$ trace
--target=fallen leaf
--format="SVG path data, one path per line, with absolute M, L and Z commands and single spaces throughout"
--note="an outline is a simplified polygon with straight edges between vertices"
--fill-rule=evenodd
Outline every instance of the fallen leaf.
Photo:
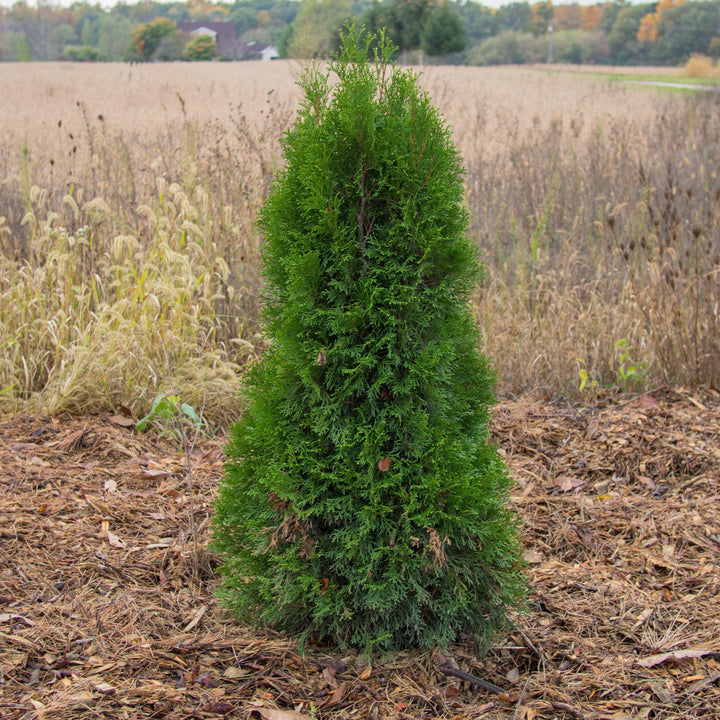
M 10 442 L 9 447 L 13 450 L 17 451 L 24 450 L 35 450 L 39 447 L 35 443 L 17 442 Z
M 520 678 L 520 674 L 518 668 L 512 668 L 506 675 L 507 680 L 514 685 L 518 684 Z
M 391 457 L 386 457 L 377 462 L 377 466 L 378 470 L 384 472 L 388 471 L 392 461 Z
M 5 652 L 3 656 L 5 662 L 13 666 L 25 667 L 28 658 L 28 654 L 24 652 Z M 3 633 L 3 638 L 15 639 L 18 636 L 15 636 Z
M 172 547 L 174 543 L 171 539 L 167 539 L 169 540 L 157 543 L 150 544 L 144 547 L 145 550 L 165 548 Z M 135 549 L 132 550 L 135 551 Z
M 529 549 L 524 554 L 524 559 L 527 563 L 532 564 L 537 564 L 543 562 L 544 556 L 539 552 Z
M 703 657 L 707 655 L 715 654 L 716 651 L 709 649 L 690 649 L 688 650 L 681 650 L 653 655 L 637 661 L 639 665 L 646 668 L 650 668 L 668 661 L 679 661 L 687 659 Z
M 338 684 L 335 675 L 335 671 L 332 667 L 328 666 L 323 669 L 322 674 L 323 678 L 330 688 L 334 690 L 338 688 Z
M 183 629 L 182 632 L 188 632 L 194 628 L 195 628 L 202 618 L 207 610 L 207 606 L 202 606 L 198 612 L 194 616 Z
M 347 683 L 343 682 L 337 687 L 323 704 L 322 707 L 325 708 L 330 707 L 339 703 L 343 698 Z
M 19 614 L 13 613 L 4 613 L 0 615 L 0 623 L 7 622 L 17 621 L 31 627 L 31 626 L 35 625 L 35 621 L 30 620 Z
M 209 670 L 202 673 L 196 678 L 195 682 L 210 688 L 214 688 L 218 687 L 218 682 L 214 676 L 212 671 Z
M 165 486 L 162 486 L 157 489 L 157 494 L 166 497 L 176 498 L 180 498 L 184 497 L 182 493 L 178 490 L 174 488 Z
M 118 536 L 109 530 L 107 530 L 107 538 L 110 545 L 117 548 L 125 548 L 125 542 Z
M 599 430 L 597 422 L 595 420 L 591 420 L 589 423 L 585 432 L 585 438 L 589 440 L 595 439 L 599 434 Z
M 142 468 L 141 472 L 141 476 L 145 478 L 153 478 L 164 477 L 172 475 L 172 471 L 165 469 Z
M 73 695 L 68 699 L 75 704 L 89 705 L 94 704 L 95 700 L 93 693 L 86 691 L 82 691 Z
M 519 716 L 527 720 L 534 720 L 537 716 L 536 712 L 533 708 L 524 705 L 520 705 L 518 709 L 519 709 Z
M 569 476 L 560 476 L 555 479 L 555 483 L 563 492 L 567 492 L 573 489 L 583 486 L 586 482 L 577 478 Z
M 249 714 L 258 713 L 266 720 L 312 720 L 309 715 L 304 714 L 293 711 L 285 711 L 268 708 L 254 708 Z
M 116 689 L 115 687 L 105 682 L 102 682 L 94 685 L 94 689 L 99 692 L 103 694 L 111 694 L 115 693 Z
M 720 672 L 716 672 L 711 675 L 699 679 L 686 689 L 687 694 L 691 696 L 708 685 L 712 684 L 720 680 Z
M 235 711 L 235 706 L 226 701 L 217 701 L 208 704 L 200 708 L 201 711 L 213 714 L 225 715 Z

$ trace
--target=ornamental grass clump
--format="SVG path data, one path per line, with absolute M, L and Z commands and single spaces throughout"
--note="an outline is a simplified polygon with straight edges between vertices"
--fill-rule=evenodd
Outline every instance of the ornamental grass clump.
M 267 284 L 265 319 L 271 343 L 264 357 L 249 370 L 245 387 L 246 411 L 230 435 L 228 461 L 214 516 L 215 547 L 224 554 L 222 600 L 241 620 L 266 625 L 310 639 L 366 649 L 443 646 L 464 633 L 486 644 L 504 624 L 508 609 L 519 604 L 524 588 L 515 518 L 507 506 L 509 477 L 499 455 L 488 439 L 488 409 L 493 399 L 493 374 L 478 348 L 479 338 L 468 300 L 481 275 L 477 253 L 466 238 L 467 217 L 459 158 L 446 127 L 412 73 L 390 66 L 391 47 L 381 36 L 374 62 L 367 60 L 372 38 L 348 26 L 341 52 L 325 71 L 313 66 L 300 80 L 305 96 L 296 122 L 284 140 L 286 166 L 278 176 L 259 220 L 265 235 L 264 268 Z

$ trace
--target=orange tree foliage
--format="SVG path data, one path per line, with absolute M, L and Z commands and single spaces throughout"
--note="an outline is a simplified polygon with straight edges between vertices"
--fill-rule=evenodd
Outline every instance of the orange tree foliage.
M 642 43 L 656 44 L 658 40 L 659 34 L 658 28 L 664 11 L 679 6 L 687 0 L 660 0 L 657 5 L 655 13 L 649 13 L 642 18 L 637 34 L 637 40 Z
M 584 8 L 577 4 L 569 4 L 567 5 L 559 5 L 554 8 L 554 26 L 556 30 L 574 30 L 583 29 L 585 21 L 584 12 Z
M 156 18 L 149 23 L 136 26 L 132 33 L 132 43 L 140 58 L 144 60 L 149 59 L 157 48 L 163 37 L 175 35 L 175 23 L 166 18 Z

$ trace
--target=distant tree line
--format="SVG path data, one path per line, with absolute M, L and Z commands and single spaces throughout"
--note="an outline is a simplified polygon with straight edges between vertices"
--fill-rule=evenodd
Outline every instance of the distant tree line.
M 339 30 L 348 19 L 359 18 L 370 30 L 385 29 L 407 61 L 426 61 L 428 57 L 459 64 L 513 64 L 551 61 L 574 63 L 617 64 L 680 64 L 695 53 L 720 58 L 720 0 L 668 0 L 639 4 L 618 0 L 591 5 L 511 2 L 495 10 L 472 0 L 463 3 L 440 0 L 241 0 L 229 4 L 190 0 L 184 3 L 147 1 L 133 5 L 120 3 L 109 9 L 79 1 L 66 9 L 39 2 L 32 6 L 23 0 L 8 8 L 0 7 L 0 61 L 61 60 L 88 61 L 209 60 L 219 55 L 210 37 L 189 37 L 177 30 L 177 22 L 232 22 L 238 43 L 274 45 L 282 57 L 309 58 L 326 57 L 338 47 Z

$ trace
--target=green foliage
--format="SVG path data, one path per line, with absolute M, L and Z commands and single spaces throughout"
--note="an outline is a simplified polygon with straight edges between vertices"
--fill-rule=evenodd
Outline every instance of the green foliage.
M 529 33 L 523 33 L 507 30 L 476 45 L 467 52 L 467 62 L 472 65 L 484 65 L 519 64 L 533 62 L 540 62 L 547 57 L 547 39 L 536 37 Z
M 720 34 L 720 2 L 690 2 L 664 10 L 659 26 L 659 39 L 653 54 L 654 59 L 666 62 L 674 63 L 687 60 L 693 53 L 709 53 L 712 41 Z
M 82 45 L 69 45 L 64 48 L 63 56 L 69 60 L 74 61 L 90 62 L 107 61 L 108 59 L 101 51 L 93 47 Z
M 433 11 L 429 16 L 421 33 L 421 46 L 424 52 L 431 56 L 444 56 L 450 53 L 462 51 L 465 47 L 465 28 L 461 19 L 457 14 L 445 6 L 442 6 Z
M 325 58 L 334 50 L 338 31 L 352 14 L 352 5 L 350 0 L 304 0 L 300 10 L 293 24 L 292 38 L 286 42 L 288 56 L 294 58 Z
M 109 58 L 113 60 L 120 60 L 123 56 L 127 48 L 131 41 L 133 25 L 127 18 L 121 17 L 113 17 L 109 15 L 102 18 L 98 39 L 98 49 Z
M 33 54 L 29 42 L 25 36 L 21 36 L 17 41 L 16 50 L 16 59 L 20 62 L 28 62 L 33 60 Z
M 66 46 L 77 44 L 77 34 L 75 30 L 71 25 L 63 23 L 54 27 L 50 34 L 50 40 L 52 57 L 57 57 L 61 55 Z
M 437 0 L 377 0 L 358 2 L 347 0 L 245 0 L 231 4 L 194 4 L 150 1 L 128 5 L 120 2 L 110 8 L 84 3 L 73 3 L 71 8 L 42 3 L 36 7 L 25 2 L 17 2 L 0 13 L 0 61 L 63 59 L 65 47 L 79 45 L 99 50 L 98 56 L 86 51 L 84 59 L 169 60 L 181 58 L 183 45 L 172 43 L 168 35 L 157 38 L 151 23 L 233 21 L 237 37 L 244 42 L 251 40 L 276 44 L 283 58 L 289 55 L 295 33 L 298 37 L 293 52 L 296 57 L 325 57 L 339 46 L 338 32 L 346 18 L 362 13 L 362 21 L 371 31 L 384 29 L 403 52 L 405 61 L 413 60 L 405 52 L 423 48 L 431 18 L 438 10 L 459 16 L 465 26 L 471 64 L 492 64 L 508 50 L 510 44 L 520 44 L 514 62 L 533 63 L 547 58 L 547 42 L 544 55 L 536 53 L 523 34 L 544 36 L 558 6 L 549 1 L 534 2 L 514 1 L 493 9 L 473 0 L 463 3 L 442 3 Z M 624 0 L 614 0 L 587 7 L 572 3 L 574 22 L 566 27 L 567 13 L 554 24 L 556 45 L 562 30 L 582 30 L 590 31 L 553 50 L 553 58 L 562 62 L 608 62 L 614 64 L 649 63 L 682 64 L 691 53 L 720 54 L 719 26 L 720 0 L 695 0 L 662 10 L 656 43 L 639 42 L 636 34 L 643 16 L 655 10 L 657 3 L 633 5 Z M 479 43 L 511 31 L 516 33 L 491 46 L 475 51 Z M 140 27 L 137 47 L 131 37 L 133 28 Z M 298 24 L 293 22 L 300 13 L 304 16 Z
M 579 392 L 594 391 L 598 388 L 598 383 L 597 379 L 589 375 L 581 360 L 579 360 L 579 375 L 580 379 L 579 388 Z
M 633 358 L 633 348 L 626 339 L 622 339 L 617 342 L 615 346 L 618 350 L 617 384 L 624 389 L 627 389 L 634 384 L 641 383 L 644 378 L 647 374 L 647 367 L 646 362 L 642 361 L 638 362 Z
M 626 7 L 619 11 L 608 37 L 608 42 L 614 61 L 620 64 L 628 64 L 634 62 L 642 62 L 645 58 L 645 50 L 637 39 L 638 30 L 643 17 L 650 12 L 653 6 L 646 4 L 642 5 L 635 5 Z
M 566 30 L 564 31 L 556 31 L 553 36 L 553 58 L 555 62 L 576 64 L 605 62 L 609 62 L 609 52 L 604 34 L 595 32 L 588 32 L 580 30 Z
M 497 13 L 497 18 L 500 30 L 510 30 L 519 32 L 523 32 L 527 30 L 531 23 L 533 18 L 531 8 L 529 2 L 512 2 L 502 6 Z
M 155 397 L 150 410 L 143 418 L 136 423 L 135 428 L 138 432 L 143 432 L 153 425 L 162 434 L 170 434 L 179 437 L 182 424 L 188 424 L 197 429 L 205 423 L 190 404 L 181 401 L 179 397 L 172 395 L 161 393 Z
M 192 61 L 206 61 L 211 60 L 217 55 L 217 49 L 215 41 L 211 36 L 205 35 L 199 35 L 189 41 L 183 51 L 183 58 Z
M 487 644 L 504 623 L 507 610 L 520 602 L 524 589 L 514 516 L 506 506 L 510 477 L 487 435 L 494 374 L 478 349 L 479 336 L 468 301 L 481 273 L 476 251 L 464 235 L 468 224 L 460 163 L 447 128 L 412 73 L 389 67 L 392 46 L 381 36 L 375 63 L 366 58 L 373 38 L 349 26 L 342 50 L 327 71 L 312 66 L 300 80 L 305 94 L 297 122 L 284 139 L 286 166 L 279 174 L 260 218 L 266 238 L 264 268 L 268 285 L 265 316 L 271 347 L 247 375 L 244 416 L 232 430 L 227 464 L 214 515 L 215 548 L 224 554 L 222 598 L 240 619 L 362 649 L 442 645 L 464 632 Z
M 462 5 L 458 4 L 455 9 L 463 22 L 465 27 L 468 41 L 472 40 L 478 42 L 497 34 L 499 25 L 497 11 L 470 0 Z
M 165 18 L 156 18 L 149 23 L 136 26 L 132 32 L 132 44 L 139 57 L 144 60 L 149 60 L 164 37 L 172 37 L 175 33 L 175 23 Z
M 403 51 L 420 49 L 422 42 L 423 34 L 429 18 L 437 6 L 436 0 L 388 0 L 382 3 L 374 2 L 365 12 L 361 20 L 372 34 L 383 30 L 391 41 Z M 369 49 L 374 52 L 374 42 Z

